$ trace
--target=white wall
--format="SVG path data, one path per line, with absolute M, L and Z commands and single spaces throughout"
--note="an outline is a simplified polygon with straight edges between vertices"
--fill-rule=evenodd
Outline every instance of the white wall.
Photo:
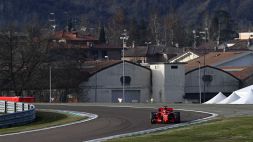
M 253 34 L 253 32 L 242 32 L 244 33 L 239 33 L 239 39 L 242 40 L 249 40 L 247 39 L 252 38 Z
M 182 64 L 166 64 L 161 63 L 163 64 L 154 64 L 150 66 L 150 67 L 152 71 L 152 85 L 153 97 L 155 102 L 171 102 L 169 103 L 178 102 L 183 102 L 184 90 L 185 78 L 185 74 L 184 65 Z M 171 66 L 176 66 L 179 68 L 173 69 L 171 68 Z
M 167 102 L 183 102 L 183 97 L 185 93 L 184 89 L 185 87 L 185 69 L 183 64 L 166 64 L 165 73 L 166 71 L 165 78 L 165 96 L 164 101 Z M 173 67 L 178 67 L 176 68 L 171 68 Z
M 164 68 L 164 64 L 152 64 L 154 65 L 150 65 L 150 69 L 152 70 L 152 97 L 153 97 L 155 102 L 162 102 L 164 94 L 165 78 L 164 80 L 165 76 L 164 73 L 165 69 Z

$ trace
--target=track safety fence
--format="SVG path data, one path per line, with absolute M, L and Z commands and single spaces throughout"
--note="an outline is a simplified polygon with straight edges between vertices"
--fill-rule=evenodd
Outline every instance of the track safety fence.
M 36 116 L 36 113 L 35 106 L 31 104 L 19 102 L 1 101 L 0 102 L 0 128 L 11 127 L 11 126 L 20 125 L 26 124 L 31 122 L 35 120 Z

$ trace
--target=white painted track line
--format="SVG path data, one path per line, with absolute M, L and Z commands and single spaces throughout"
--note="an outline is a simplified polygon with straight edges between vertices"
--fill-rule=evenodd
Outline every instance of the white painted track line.
M 170 129 L 175 128 L 197 124 L 205 122 L 213 119 L 219 115 L 215 113 L 213 113 L 202 111 L 189 110 L 183 109 L 176 109 L 174 110 L 190 111 L 199 113 L 203 113 L 210 114 L 211 116 L 204 118 L 195 120 L 188 122 L 177 124 L 157 128 L 149 129 L 141 131 L 134 132 L 122 134 L 110 136 L 102 138 L 101 138 L 85 141 L 82 142 L 101 142 L 106 141 L 112 139 L 126 137 L 128 137 L 140 135 L 147 134 L 155 132 L 162 131 Z M 152 107 L 141 107 L 123 106 L 116 106 L 118 107 L 122 107 L 139 108 L 154 108 Z
M 28 133 L 42 131 L 46 130 L 53 129 L 61 127 L 63 127 L 67 126 L 81 123 L 89 121 L 97 118 L 98 116 L 99 115 L 83 112 L 71 111 L 61 110 L 45 109 L 40 109 L 43 110 L 48 111 L 68 114 L 80 116 L 87 117 L 89 118 L 82 120 L 78 121 L 65 124 L 61 125 L 60 125 L 49 127 L 38 129 L 31 130 L 19 132 L 14 133 L 4 134 L 0 135 L 0 137 L 6 136 L 10 136 L 15 135 Z

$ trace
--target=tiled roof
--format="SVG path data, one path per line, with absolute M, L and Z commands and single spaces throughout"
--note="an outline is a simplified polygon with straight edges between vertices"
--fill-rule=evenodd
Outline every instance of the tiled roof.
M 235 41 L 230 41 L 230 43 L 234 43 L 234 45 L 230 47 L 227 48 L 227 50 L 232 51 L 241 50 L 245 50 L 245 51 L 249 50 L 248 47 L 248 40 L 233 40 Z
M 58 31 L 60 32 L 55 32 L 55 35 L 54 33 L 53 38 L 58 39 L 63 39 L 75 41 L 93 41 L 97 40 L 94 36 L 90 35 L 80 35 L 80 36 L 76 33 L 70 32 Z
M 125 50 L 125 57 L 146 57 L 148 49 L 146 46 L 139 46 L 132 48 L 127 48 L 129 49 Z
M 163 45 L 155 46 L 151 45 L 153 46 L 149 46 L 148 49 L 147 54 L 148 56 L 152 56 L 156 54 L 173 54 L 182 53 L 183 51 L 183 49 L 182 48 L 168 47 Z
M 239 51 L 241 52 L 237 51 L 239 52 L 211 52 L 207 54 L 204 56 L 202 56 L 193 60 L 192 60 L 185 65 L 186 69 L 186 71 L 189 71 L 193 69 L 198 67 L 199 66 L 199 62 L 200 62 L 200 66 L 204 66 L 204 64 L 207 65 L 214 66 L 214 65 L 230 59 L 236 58 L 236 57 L 240 56 L 245 53 L 250 53 L 246 51 Z

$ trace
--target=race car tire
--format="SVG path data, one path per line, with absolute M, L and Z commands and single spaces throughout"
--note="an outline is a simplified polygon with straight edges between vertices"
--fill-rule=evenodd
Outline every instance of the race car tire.
M 155 118 L 156 112 L 151 112 L 151 116 L 150 114 L 151 118 L 150 116 L 151 122 L 151 124 L 155 124 L 156 122 L 155 123 Z
M 180 123 L 181 122 L 180 113 L 181 112 L 174 112 L 175 119 L 175 123 Z

